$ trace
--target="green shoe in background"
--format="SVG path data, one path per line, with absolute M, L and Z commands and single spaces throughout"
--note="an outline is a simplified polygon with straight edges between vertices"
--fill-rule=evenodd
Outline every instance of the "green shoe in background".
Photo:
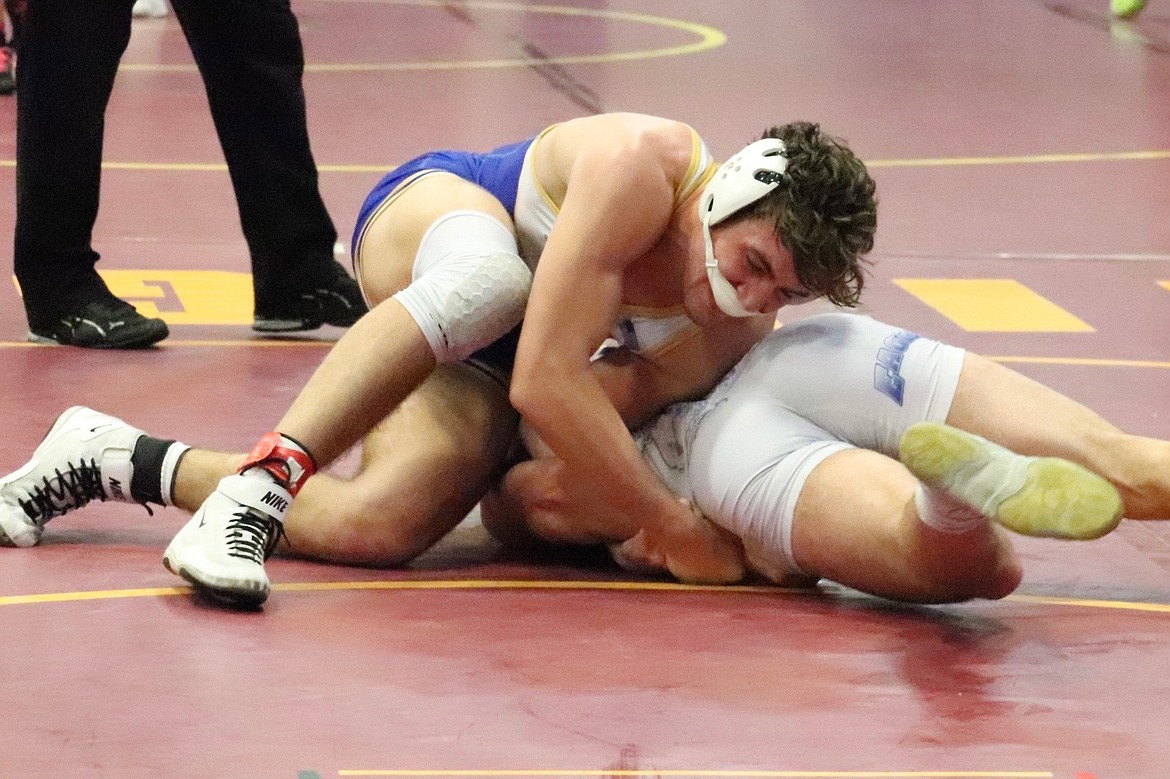
M 1145 7 L 1147 0 L 1111 0 L 1111 11 L 1114 17 L 1122 19 L 1127 19 L 1132 18 L 1139 14 Z

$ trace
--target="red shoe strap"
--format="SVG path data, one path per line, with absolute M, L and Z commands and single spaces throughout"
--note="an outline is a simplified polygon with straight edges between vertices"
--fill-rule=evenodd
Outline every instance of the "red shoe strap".
M 239 474 L 253 467 L 259 467 L 269 472 L 278 482 L 287 487 L 290 493 L 295 496 L 308 478 L 316 472 L 317 468 L 312 456 L 299 444 L 294 440 L 277 432 L 269 432 L 264 435 L 248 455 L 238 470 Z

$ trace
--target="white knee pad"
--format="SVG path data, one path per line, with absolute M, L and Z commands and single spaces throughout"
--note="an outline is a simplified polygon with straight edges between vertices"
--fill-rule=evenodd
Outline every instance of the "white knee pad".
M 460 210 L 443 215 L 430 226 L 420 242 L 412 272 L 412 283 L 393 297 L 406 308 L 421 329 L 439 362 L 452 362 L 462 360 L 504 335 L 522 320 L 532 281 L 532 272 L 519 256 L 515 237 L 510 230 L 496 219 L 480 211 Z

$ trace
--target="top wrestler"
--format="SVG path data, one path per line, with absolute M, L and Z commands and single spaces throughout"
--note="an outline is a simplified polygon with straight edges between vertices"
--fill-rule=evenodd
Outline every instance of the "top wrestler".
M 549 128 L 532 139 L 484 154 L 439 151 L 403 164 L 379 183 L 361 211 L 353 242 L 355 271 L 372 311 L 341 338 L 277 425 L 212 493 L 164 552 L 168 569 L 219 595 L 247 603 L 263 602 L 270 588 L 262 561 L 279 536 L 289 505 L 311 475 L 366 434 L 364 464 L 376 462 L 379 475 L 346 503 L 373 516 L 401 540 L 397 557 L 422 550 L 466 515 L 502 466 L 517 422 L 508 400 L 563 461 L 570 463 L 602 501 L 629 519 L 628 534 L 651 528 L 672 551 L 673 573 L 685 579 L 719 581 L 739 578 L 743 569 L 720 549 L 730 542 L 674 498 L 641 457 L 622 419 L 705 393 L 771 326 L 781 306 L 821 297 L 843 306 L 856 303 L 862 284 L 861 258 L 872 246 L 876 217 L 875 187 L 863 164 L 843 143 L 805 122 L 774 128 L 720 167 L 695 131 L 683 123 L 642 115 L 612 114 L 575 119 Z M 589 368 L 591 354 L 608 335 L 643 355 L 650 369 L 630 408 L 615 409 Z M 125 458 L 141 484 L 137 500 L 166 502 L 181 447 L 141 436 Z M 329 520 L 337 505 L 324 500 L 305 516 L 292 546 L 309 554 L 351 530 Z M 40 527 L 30 514 L 26 534 L 5 529 L 10 544 L 34 543 Z M 390 556 L 358 549 L 372 560 Z M 695 549 L 696 532 L 708 548 Z

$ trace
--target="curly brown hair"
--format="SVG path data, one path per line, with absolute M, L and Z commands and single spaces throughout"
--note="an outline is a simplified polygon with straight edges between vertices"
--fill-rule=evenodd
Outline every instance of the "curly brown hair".
M 857 306 L 864 283 L 864 256 L 873 246 L 877 212 L 876 187 L 864 164 L 841 139 L 823 133 L 818 124 L 798 121 L 765 130 L 762 138 L 779 138 L 784 142 L 787 167 L 779 186 L 764 197 L 735 213 L 727 222 L 755 218 L 774 219 L 778 238 L 793 255 L 797 279 L 813 293 L 841 307 Z

